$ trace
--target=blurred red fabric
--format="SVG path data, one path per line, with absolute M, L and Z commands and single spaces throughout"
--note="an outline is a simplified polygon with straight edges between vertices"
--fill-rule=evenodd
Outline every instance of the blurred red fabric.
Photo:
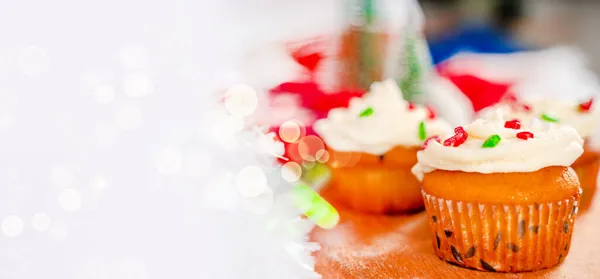
M 510 84 L 494 83 L 480 78 L 474 75 L 453 73 L 446 65 L 442 63 L 436 68 L 439 75 L 449 80 L 456 85 L 465 96 L 471 101 L 474 111 L 477 112 L 485 108 L 493 105 L 499 102 L 507 93 L 512 85 Z

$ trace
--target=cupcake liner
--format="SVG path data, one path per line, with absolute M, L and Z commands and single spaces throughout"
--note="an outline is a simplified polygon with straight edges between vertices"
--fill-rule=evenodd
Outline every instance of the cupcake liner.
M 332 168 L 329 193 L 334 194 L 336 199 L 347 207 L 361 212 L 381 214 L 384 213 L 395 213 L 413 211 L 423 208 L 423 200 L 420 188 L 420 184 L 408 168 L 374 167 L 361 167 L 358 166 L 349 168 Z
M 580 195 L 576 195 L 568 199 L 554 202 L 513 205 L 509 204 L 491 204 L 448 200 L 431 195 L 423 191 L 424 202 L 432 232 L 432 241 L 435 252 L 441 259 L 463 267 L 485 271 L 500 272 L 517 272 L 538 270 L 554 266 L 562 262 L 569 250 L 574 222 L 578 209 Z
M 599 168 L 600 165 L 598 161 L 594 160 L 586 163 L 574 165 L 572 167 L 576 172 L 583 190 L 583 194 L 581 198 L 581 204 L 582 208 L 586 208 L 590 205 L 593 198 L 596 192 L 597 186 L 597 180 Z

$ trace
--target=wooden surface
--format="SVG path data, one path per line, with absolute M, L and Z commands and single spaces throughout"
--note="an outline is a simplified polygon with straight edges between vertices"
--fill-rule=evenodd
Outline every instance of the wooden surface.
M 535 272 L 511 274 L 480 272 L 451 265 L 439 259 L 434 253 L 425 214 L 424 212 L 399 216 L 388 216 L 366 215 L 346 210 L 335 202 L 335 198 L 328 194 L 326 189 L 321 193 L 339 209 L 341 216 L 341 223 L 331 231 L 316 229 L 312 235 L 313 240 L 321 244 L 322 248 L 316 255 L 316 270 L 326 279 L 332 278 L 357 279 L 380 278 L 402 278 L 413 279 L 446 278 L 571 278 L 575 279 L 600 278 L 600 199 L 597 195 L 591 205 L 582 207 L 577 218 L 570 253 L 562 264 L 554 268 Z

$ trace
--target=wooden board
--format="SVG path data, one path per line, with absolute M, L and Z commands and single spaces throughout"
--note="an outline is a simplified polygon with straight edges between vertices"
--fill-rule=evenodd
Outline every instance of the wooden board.
M 443 278 L 447 279 L 462 278 L 569 278 L 575 279 L 600 278 L 600 201 L 597 196 L 590 207 L 582 207 L 576 221 L 570 253 L 559 267 L 535 272 L 511 274 L 480 272 L 451 265 L 439 259 L 434 253 L 425 212 L 408 215 L 388 216 L 366 215 L 346 210 L 335 202 L 335 197 L 330 197 L 326 189 L 321 193 L 337 207 L 341 215 L 341 223 L 332 230 L 315 229 L 312 235 L 313 240 L 321 244 L 322 248 L 316 255 L 316 270 L 326 279 L 332 278 L 357 279 L 379 278 L 383 279 L 398 278 L 416 279 Z

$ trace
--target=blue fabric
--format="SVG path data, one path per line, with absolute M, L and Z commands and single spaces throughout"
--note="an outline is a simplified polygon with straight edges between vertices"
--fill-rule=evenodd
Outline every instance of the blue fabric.
M 460 52 L 489 53 L 497 53 L 502 54 L 515 52 L 524 50 L 526 49 L 520 46 L 498 31 L 488 26 L 466 24 L 451 34 L 448 34 L 441 39 L 429 42 L 429 47 L 434 64 L 438 64 Z

